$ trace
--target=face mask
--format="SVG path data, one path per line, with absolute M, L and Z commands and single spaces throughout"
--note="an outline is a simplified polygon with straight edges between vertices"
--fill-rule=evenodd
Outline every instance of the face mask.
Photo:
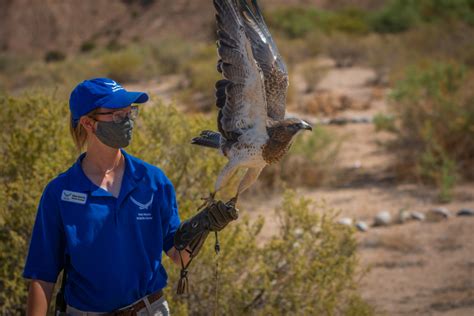
M 105 121 L 97 121 L 96 137 L 104 144 L 110 147 L 115 148 L 122 148 L 127 147 L 130 143 L 132 136 L 132 132 L 134 124 L 133 120 L 129 118 L 125 118 L 122 122 L 118 123 L 111 121 L 103 122 Z

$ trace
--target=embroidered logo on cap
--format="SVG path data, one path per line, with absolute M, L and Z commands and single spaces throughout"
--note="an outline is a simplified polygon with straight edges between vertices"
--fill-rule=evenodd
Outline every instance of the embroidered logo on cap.
M 86 204 L 87 198 L 87 194 L 65 190 L 62 191 L 61 200 L 68 202 L 76 203 L 81 204 Z
M 114 81 L 113 81 L 109 83 L 106 82 L 104 83 L 110 86 L 111 86 L 112 92 L 115 92 L 120 90 L 124 90 L 124 89 L 121 85 Z

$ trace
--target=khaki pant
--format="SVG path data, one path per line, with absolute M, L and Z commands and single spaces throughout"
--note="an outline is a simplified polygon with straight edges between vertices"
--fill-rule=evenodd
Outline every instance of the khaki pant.
M 146 307 L 142 309 L 137 312 L 137 316 L 170 316 L 168 304 L 164 297 L 161 298 L 154 302 L 150 304 L 147 298 L 144 299 Z M 68 305 L 67 307 L 66 314 L 69 316 L 100 316 L 108 313 L 103 313 L 89 312 L 81 311 L 75 308 Z M 128 306 L 123 308 L 124 309 L 131 306 L 137 302 L 134 302 Z

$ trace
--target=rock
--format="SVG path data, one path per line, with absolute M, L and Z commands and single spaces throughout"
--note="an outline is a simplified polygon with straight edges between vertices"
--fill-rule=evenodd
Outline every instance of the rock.
M 374 226 L 386 226 L 390 225 L 392 221 L 392 217 L 390 213 L 387 211 L 381 211 L 375 216 L 374 221 Z
M 368 231 L 369 227 L 367 223 L 363 221 L 357 221 L 355 225 L 358 230 L 362 232 L 364 232 Z
M 461 209 L 457 212 L 457 216 L 474 216 L 474 209 L 470 209 L 464 208 L 465 209 Z
M 295 228 L 293 232 L 296 237 L 298 238 L 303 236 L 304 232 L 305 231 L 301 228 Z
M 345 226 L 352 226 L 353 224 L 353 220 L 350 218 L 344 217 L 346 218 L 343 218 L 339 219 L 337 223 Z
M 417 211 L 413 211 L 409 213 L 411 214 L 410 215 L 413 220 L 421 221 L 425 221 L 426 217 L 423 213 Z
M 432 220 L 433 221 L 437 221 L 447 219 L 451 216 L 450 212 L 447 208 L 441 207 L 437 208 L 435 208 L 430 210 L 428 214 L 428 219 Z
M 398 219 L 399 223 L 404 223 L 412 219 L 411 213 L 408 211 L 404 210 L 400 210 L 399 214 L 398 215 Z

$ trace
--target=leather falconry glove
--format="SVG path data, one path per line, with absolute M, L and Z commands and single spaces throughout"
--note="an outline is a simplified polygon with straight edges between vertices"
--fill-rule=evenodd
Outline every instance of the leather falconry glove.
M 219 201 L 215 201 L 200 211 L 192 217 L 182 222 L 175 234 L 174 239 L 174 247 L 178 250 L 181 257 L 181 250 L 188 252 L 190 256 L 189 262 L 185 265 L 182 259 L 181 260 L 182 269 L 177 291 L 178 294 L 183 294 L 188 288 L 187 270 L 193 258 L 197 256 L 210 232 L 216 232 L 220 231 L 228 225 L 232 221 L 238 219 L 238 209 L 236 209 L 234 204 L 230 202 L 226 203 Z
M 191 251 L 190 253 L 191 257 L 195 257 L 200 250 L 209 232 L 221 231 L 230 221 L 238 219 L 238 211 L 232 203 L 224 203 L 221 201 L 216 201 L 206 207 L 189 219 L 182 222 L 175 234 L 174 239 L 174 246 L 177 250 L 182 251 L 188 247 Z

